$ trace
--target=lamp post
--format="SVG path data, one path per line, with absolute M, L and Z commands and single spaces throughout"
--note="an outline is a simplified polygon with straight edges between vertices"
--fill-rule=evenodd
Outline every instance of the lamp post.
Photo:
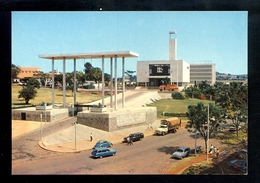
M 209 139 L 209 103 L 208 105 L 208 109 L 207 113 L 208 111 L 207 116 L 207 121 L 208 125 L 207 132 L 207 139 L 208 137 L 207 144 L 207 162 L 208 160 L 208 153 Z
M 75 139 L 74 137 L 75 141 L 75 151 L 76 149 L 76 124 L 78 123 L 75 122 L 71 124 L 74 124 L 75 128 Z M 74 105 L 71 106 L 72 110 L 72 116 L 74 119 Z
M 44 106 L 45 112 L 45 126 L 46 124 L 46 103 L 44 103 L 45 108 Z
M 197 139 L 196 141 L 197 137 L 197 129 L 195 132 L 195 157 L 197 154 Z
M 40 115 L 41 123 L 40 132 L 41 142 L 42 140 L 42 112 Z

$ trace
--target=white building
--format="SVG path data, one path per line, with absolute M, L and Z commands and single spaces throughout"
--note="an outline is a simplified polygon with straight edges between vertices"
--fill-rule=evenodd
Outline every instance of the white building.
M 216 81 L 216 77 L 215 64 L 209 63 L 190 64 L 183 60 L 177 60 L 177 45 L 176 32 L 169 32 L 169 60 L 157 60 L 141 61 L 137 61 L 137 86 L 143 86 L 147 87 L 151 86 L 153 87 L 157 87 L 162 84 L 165 78 L 169 78 L 171 83 L 177 84 L 179 86 L 184 86 L 192 84 L 199 83 L 203 81 L 207 80 L 208 84 L 214 84 Z
M 146 86 L 144 87 L 152 86 L 156 86 L 156 87 L 162 84 L 165 78 L 169 78 L 171 83 L 175 83 L 179 86 L 183 86 L 189 84 L 190 80 L 190 65 L 186 62 L 183 60 L 178 60 L 176 59 L 177 55 L 177 51 L 176 50 L 177 46 L 177 41 L 175 37 L 176 33 L 175 31 L 173 32 L 169 32 L 169 60 L 162 60 L 138 61 L 137 64 L 137 84 L 140 86 Z

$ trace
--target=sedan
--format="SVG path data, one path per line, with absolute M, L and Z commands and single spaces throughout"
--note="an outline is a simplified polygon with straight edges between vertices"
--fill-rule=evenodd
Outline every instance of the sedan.
M 243 172 L 247 172 L 247 164 L 245 160 L 231 160 L 233 161 L 229 161 L 228 165 Z
M 184 157 L 188 156 L 190 152 L 190 148 L 186 146 L 183 146 L 179 148 L 172 154 L 172 158 L 182 159 Z
M 91 153 L 94 158 L 100 158 L 108 156 L 114 156 L 116 154 L 116 150 L 109 148 L 97 148 L 93 150 L 92 153 Z
M 95 145 L 93 148 L 93 149 L 98 148 L 102 148 L 106 147 L 106 148 L 114 146 L 112 145 L 114 144 L 105 140 L 99 140 Z

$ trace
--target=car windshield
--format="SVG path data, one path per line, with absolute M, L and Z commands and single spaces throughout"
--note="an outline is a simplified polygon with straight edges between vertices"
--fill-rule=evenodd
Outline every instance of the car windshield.
M 183 150 L 181 149 L 179 149 L 175 152 L 183 152 Z
M 163 125 L 161 125 L 160 128 L 167 128 L 167 126 Z

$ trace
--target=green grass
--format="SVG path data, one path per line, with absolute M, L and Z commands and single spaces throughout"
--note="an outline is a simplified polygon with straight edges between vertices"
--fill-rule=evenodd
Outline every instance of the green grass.
M 17 85 L 13 85 L 12 88 L 12 108 L 16 108 L 27 107 L 35 106 L 41 103 L 42 102 L 46 102 L 51 103 L 52 101 L 52 89 L 50 88 L 45 88 L 43 87 L 39 89 L 36 89 L 37 91 L 36 97 L 34 99 L 30 100 L 28 105 L 26 105 L 24 99 L 20 98 L 18 98 L 19 93 L 18 93 L 22 88 L 22 86 Z M 77 102 L 81 104 L 83 103 L 87 103 L 95 101 L 101 99 L 102 97 L 101 95 L 93 94 L 85 94 L 78 92 L 77 93 Z M 55 97 L 54 102 L 57 104 L 62 104 L 63 102 L 63 95 L 62 90 L 55 89 L 54 94 Z M 71 91 L 67 91 L 66 94 L 66 104 L 69 105 L 73 104 L 74 98 Z M 78 90 L 81 91 L 81 89 Z
M 202 102 L 203 102 L 205 106 L 209 104 L 210 103 L 214 103 L 214 101 L 202 100 L 191 98 L 190 99 L 184 100 L 166 99 L 162 99 L 154 102 L 154 103 L 148 105 L 146 106 L 157 107 L 157 117 L 160 118 L 168 118 L 168 116 L 162 116 L 163 111 L 164 112 L 177 113 L 186 113 L 188 110 L 188 106 L 191 105 L 197 105 L 197 103 Z

